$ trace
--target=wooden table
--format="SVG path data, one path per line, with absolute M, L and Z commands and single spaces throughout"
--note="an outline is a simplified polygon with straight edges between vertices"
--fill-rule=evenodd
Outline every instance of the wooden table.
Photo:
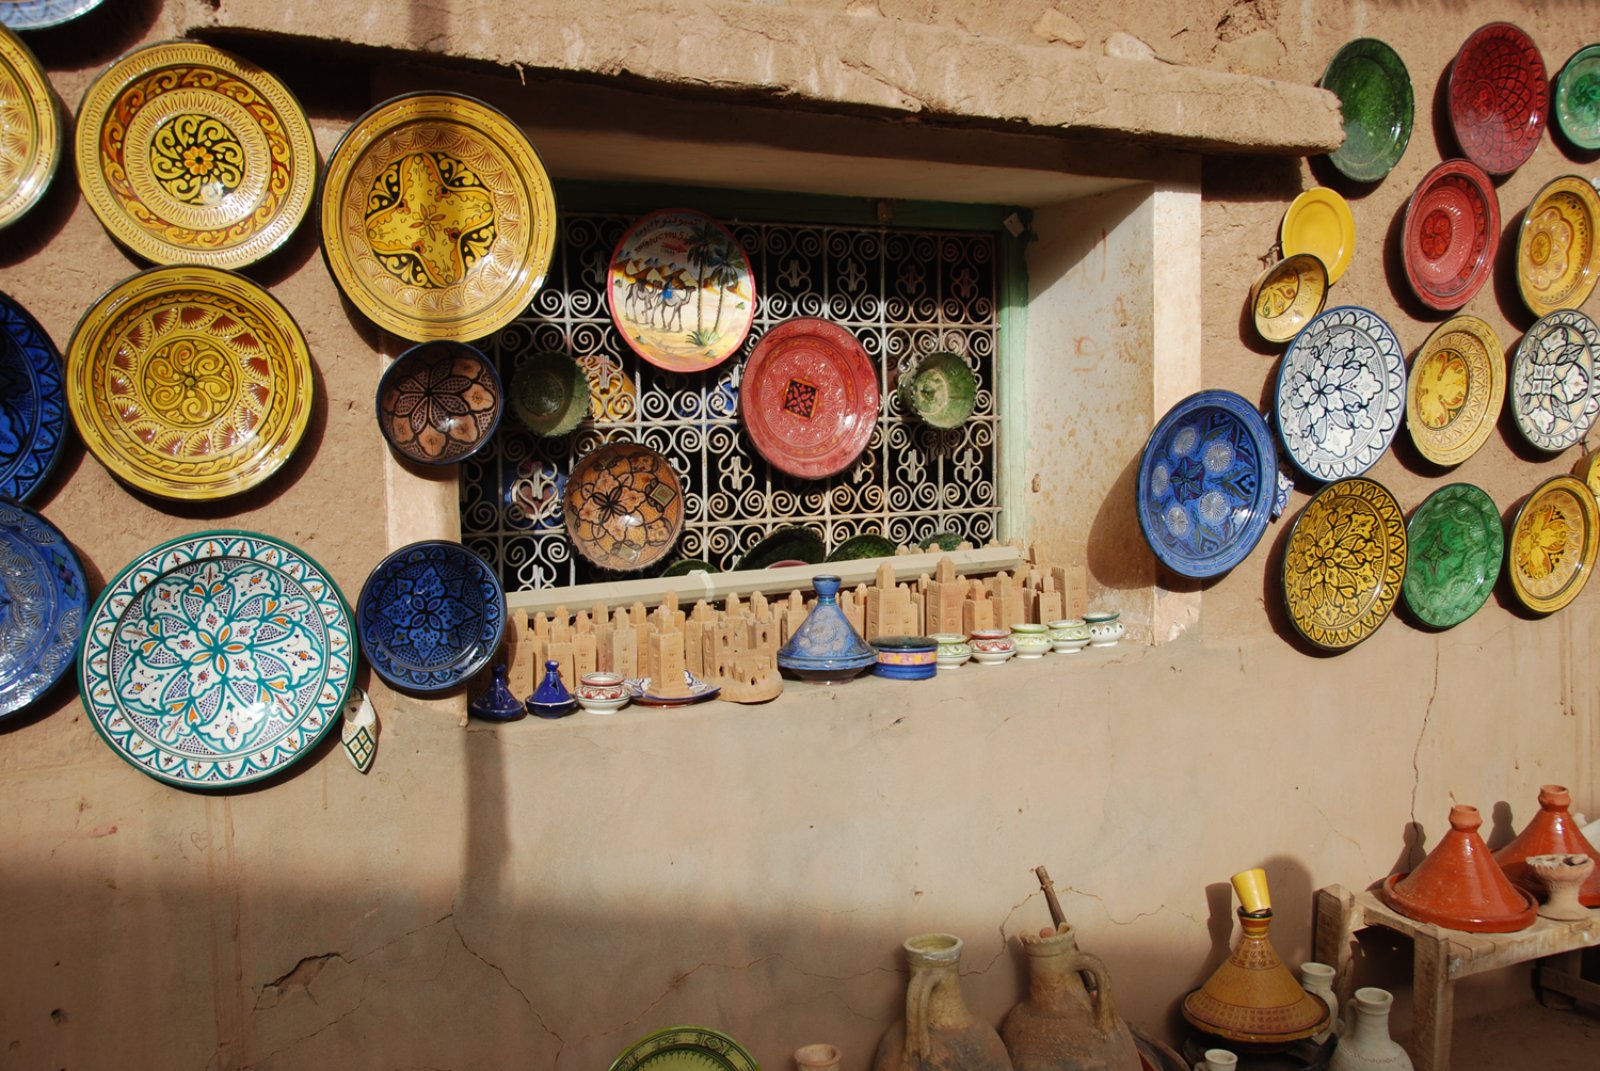
M 1593 1000 L 1591 990 L 1599 988 L 1576 977 L 1578 956 L 1585 947 L 1600 945 L 1600 909 L 1591 909 L 1587 919 L 1567 923 L 1538 918 L 1532 926 L 1512 934 L 1481 934 L 1450 929 L 1404 917 L 1379 901 L 1371 891 L 1351 892 L 1335 884 L 1315 893 L 1315 958 L 1336 969 L 1336 993 L 1343 1009 L 1351 998 L 1353 983 L 1350 968 L 1356 931 L 1375 925 L 1406 935 L 1414 941 L 1413 970 L 1414 1006 L 1409 1051 L 1417 1071 L 1449 1071 L 1454 987 L 1458 978 L 1546 957 L 1562 957 L 1540 964 L 1543 984 L 1558 992 Z

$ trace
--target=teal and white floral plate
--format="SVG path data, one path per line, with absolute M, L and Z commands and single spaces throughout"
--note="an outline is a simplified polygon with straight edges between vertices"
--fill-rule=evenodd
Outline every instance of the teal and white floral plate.
M 211 531 L 177 539 L 150 550 L 125 568 L 104 590 L 90 615 L 79 663 L 82 700 L 94 726 L 118 756 L 158 780 L 188 788 L 227 788 L 248 784 L 276 774 L 304 758 L 339 720 L 353 680 L 357 660 L 351 614 L 337 586 L 316 562 L 299 550 L 270 536 L 242 531 Z

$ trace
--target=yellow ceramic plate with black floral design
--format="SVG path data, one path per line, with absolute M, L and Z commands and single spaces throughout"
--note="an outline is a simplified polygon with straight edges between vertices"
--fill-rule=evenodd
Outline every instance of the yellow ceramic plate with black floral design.
M 1530 610 L 1547 615 L 1571 603 L 1582 590 L 1595 566 L 1600 514 L 1595 495 L 1584 481 L 1563 473 L 1541 483 L 1518 510 L 1511 527 L 1506 558 L 1513 593 Z
M 1600 276 L 1600 247 L 1595 230 L 1600 216 L 1600 196 L 1586 178 L 1565 175 L 1546 184 L 1526 209 L 1519 233 L 1516 261 L 1518 288 L 1528 308 L 1540 317 L 1559 309 L 1578 309 L 1590 296 Z
M 75 153 L 80 189 L 109 234 L 135 254 L 157 264 L 187 263 L 235 269 L 258 261 L 284 244 L 308 211 L 316 185 L 317 155 L 309 124 L 297 100 L 274 76 L 244 59 L 199 42 L 175 41 L 148 46 L 126 55 L 104 70 L 85 92 L 75 130 Z
M 1484 444 L 1498 421 L 1507 388 L 1504 351 L 1492 326 L 1477 316 L 1463 315 L 1448 320 L 1435 329 L 1413 359 L 1407 389 L 1407 424 L 1418 451 L 1437 465 L 1455 465 L 1467 459 Z
M 11 32 L 0 26 L 0 228 L 8 225 L 32 207 L 42 196 L 54 174 L 62 153 L 62 126 L 50 85 L 33 53 Z
M 86 446 L 114 475 L 138 490 L 170 499 L 213 500 L 239 493 L 270 477 L 288 459 L 304 432 L 314 400 L 310 355 L 301 332 L 286 310 L 265 290 L 236 273 L 206 267 L 172 266 L 146 270 L 112 287 L 91 307 L 74 331 L 66 355 L 66 388 L 71 416 Z
M 1397 500 L 1384 486 L 1372 480 L 1359 477 L 1332 483 L 1316 494 L 1295 520 L 1288 538 L 1282 573 L 1282 586 L 1290 620 L 1302 637 L 1319 648 L 1335 651 L 1350 648 L 1372 634 L 1389 616 L 1403 587 L 1408 553 L 1406 522 Z
M 329 269 L 352 305 L 382 328 L 416 341 L 436 339 L 471 340 L 493 333 L 524 312 L 544 280 L 555 245 L 555 203 L 549 178 L 532 144 L 506 115 L 480 101 L 457 94 L 423 93 L 396 97 L 367 112 L 345 135 L 329 159 L 320 208 L 322 242 Z

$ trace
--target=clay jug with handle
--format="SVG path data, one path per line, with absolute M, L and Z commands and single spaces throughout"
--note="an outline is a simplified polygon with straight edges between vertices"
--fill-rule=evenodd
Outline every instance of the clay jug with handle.
M 1142 1064 L 1130 1029 L 1116 1013 L 1110 977 L 1102 960 L 1079 949 L 1071 926 L 1063 922 L 1055 928 L 1042 930 L 1040 937 L 1022 937 L 1030 968 L 1030 994 L 1008 1014 L 1000 1032 L 1015 1071 L 1140 1071 Z M 1085 982 L 1085 976 L 1092 982 L 1093 992 Z
M 926 934 L 908 939 L 904 945 L 912 974 L 907 989 L 905 1019 L 889 1029 L 879 1043 L 872 1071 L 1013 1071 L 1004 1046 L 994 1028 L 975 1019 L 965 1005 L 960 986 L 959 969 L 962 941 L 950 934 Z

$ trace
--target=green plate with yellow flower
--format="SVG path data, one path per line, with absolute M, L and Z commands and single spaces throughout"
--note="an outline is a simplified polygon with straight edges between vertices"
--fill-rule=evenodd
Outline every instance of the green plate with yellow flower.
M 1316 647 L 1333 652 L 1348 649 L 1371 635 L 1388 618 L 1400 594 L 1407 569 L 1408 541 L 1405 519 L 1393 494 L 1374 480 L 1358 477 L 1335 482 L 1322 489 L 1297 516 L 1289 534 L 1282 571 L 1283 593 L 1290 620 L 1301 636 Z

